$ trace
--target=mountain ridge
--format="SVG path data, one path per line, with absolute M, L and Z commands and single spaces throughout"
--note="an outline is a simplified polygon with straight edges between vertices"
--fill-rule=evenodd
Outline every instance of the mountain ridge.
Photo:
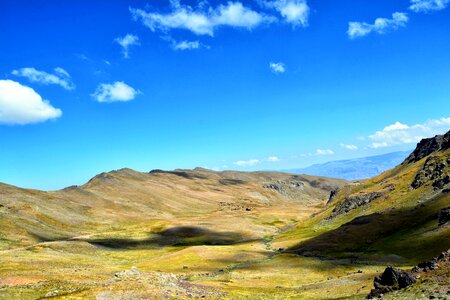
M 365 179 L 376 176 L 389 169 L 393 168 L 402 162 L 411 152 L 409 151 L 398 151 L 384 154 L 357 158 L 332 161 L 313 165 L 303 168 L 285 169 L 280 171 L 296 174 L 305 174 L 335 178 L 341 178 L 347 180 L 354 180 Z

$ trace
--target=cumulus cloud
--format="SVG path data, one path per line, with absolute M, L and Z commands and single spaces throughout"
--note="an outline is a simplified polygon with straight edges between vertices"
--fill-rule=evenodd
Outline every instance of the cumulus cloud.
M 351 144 L 347 144 L 341 143 L 340 146 L 346 149 L 351 150 L 358 150 L 358 147 L 355 145 Z
M 407 144 L 413 144 L 419 142 L 421 139 L 444 133 L 450 129 L 450 118 L 442 118 L 440 119 L 430 120 L 420 124 L 410 125 L 404 124 L 396 121 L 394 124 L 387 126 L 381 130 L 376 132 L 367 138 L 373 142 L 368 147 L 375 148 L 380 148 L 393 146 Z
M 266 7 L 272 8 L 278 11 L 285 21 L 291 24 L 295 27 L 297 26 L 301 26 L 305 27 L 308 26 L 308 22 L 310 9 L 308 5 L 306 0 L 276 0 L 274 1 L 265 1 L 264 3 Z
M 54 75 L 43 71 L 40 71 L 30 67 L 25 68 L 18 69 L 12 71 L 12 74 L 16 76 L 26 77 L 32 82 L 37 82 L 46 85 L 54 84 L 62 87 L 67 90 L 73 90 L 75 87 L 74 83 L 72 82 L 70 74 L 67 71 L 60 67 L 54 68 Z
M 333 155 L 334 153 L 334 151 L 329 149 L 317 149 L 315 153 L 317 155 Z
M 135 46 L 140 45 L 139 41 L 139 37 L 135 35 L 131 34 L 127 34 L 123 37 L 119 37 L 114 40 L 117 43 L 122 47 L 122 51 L 124 58 L 129 58 L 129 49 L 131 46 Z
M 274 63 L 276 62 L 270 62 L 269 65 L 270 68 L 273 73 L 277 74 L 284 73 L 286 70 L 285 64 L 280 62 Z
M 272 22 L 274 18 L 255 11 L 245 6 L 240 2 L 229 2 L 225 5 L 222 4 L 214 8 L 203 2 L 199 6 L 195 7 L 187 5 L 182 5 L 177 1 L 171 1 L 171 11 L 167 13 L 162 13 L 154 11 L 147 11 L 140 9 L 130 8 L 133 19 L 141 22 L 152 31 L 161 31 L 166 33 L 174 29 L 181 29 L 190 31 L 197 35 L 206 35 L 213 36 L 215 31 L 218 27 L 225 26 L 249 29 L 252 29 L 264 23 Z
M 241 160 L 234 162 L 235 165 L 242 166 L 252 166 L 257 164 L 260 163 L 260 160 L 256 159 L 252 159 L 248 160 Z
M 409 19 L 407 13 L 398 12 L 392 13 L 392 19 L 384 18 L 377 18 L 373 24 L 362 22 L 349 22 L 349 25 L 347 33 L 350 39 L 355 39 L 353 38 L 363 37 L 373 32 L 379 34 L 383 34 L 389 31 L 397 30 L 398 28 L 406 26 Z
M 101 102 L 124 102 L 132 100 L 141 92 L 135 89 L 123 82 L 118 81 L 111 84 L 101 83 L 97 88 L 95 92 L 91 95 L 96 101 Z
M 59 118 L 62 114 L 61 110 L 53 107 L 47 100 L 43 100 L 42 97 L 31 88 L 11 80 L 0 80 L 0 124 L 17 124 L 21 125 L 41 122 L 51 119 Z
M 410 0 L 410 4 L 409 9 L 417 13 L 426 13 L 434 11 L 442 10 L 446 8 L 450 2 L 450 0 Z

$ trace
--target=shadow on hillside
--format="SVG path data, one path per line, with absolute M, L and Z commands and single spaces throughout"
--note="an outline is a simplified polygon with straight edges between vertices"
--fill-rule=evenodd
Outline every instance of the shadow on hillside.
M 150 233 L 150 238 L 142 240 L 111 238 L 86 240 L 90 243 L 94 245 L 117 249 L 138 248 L 149 248 L 173 246 L 215 245 L 232 245 L 256 240 L 249 239 L 239 233 L 231 232 L 219 232 L 193 226 L 181 226 L 177 227 L 173 227 L 156 233 Z
M 193 171 L 184 171 L 178 170 L 172 171 L 168 171 L 156 169 L 149 172 L 151 174 L 169 174 L 174 175 L 188 179 L 208 179 L 208 177 L 202 174 L 196 173 Z
M 219 183 L 223 185 L 241 185 L 246 183 L 245 181 L 237 179 L 227 178 L 223 178 L 219 180 Z
M 301 243 L 285 251 L 306 256 L 310 256 L 330 258 L 349 258 L 357 262 L 363 257 L 381 261 L 385 260 L 399 263 L 403 262 L 416 263 L 434 256 L 450 248 L 450 235 L 448 231 L 444 231 L 439 228 L 437 215 L 440 209 L 449 205 L 449 198 L 441 196 L 411 209 L 394 209 L 387 211 L 358 217 L 333 230 L 328 231 Z M 435 234 L 430 234 L 431 230 Z

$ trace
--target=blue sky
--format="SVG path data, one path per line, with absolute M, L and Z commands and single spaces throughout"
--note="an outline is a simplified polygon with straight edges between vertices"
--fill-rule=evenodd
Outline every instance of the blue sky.
M 310 0 L 200 1 L 42 1 L 2 0 L 0 6 L 0 181 L 24 187 L 55 189 L 74 184 L 81 184 L 99 172 L 126 167 L 142 170 L 205 167 L 219 169 L 258 170 L 295 168 L 326 161 L 412 149 L 419 138 L 445 132 L 450 126 L 450 5 L 448 0 L 403 0 L 389 1 L 367 0 L 326 1 Z

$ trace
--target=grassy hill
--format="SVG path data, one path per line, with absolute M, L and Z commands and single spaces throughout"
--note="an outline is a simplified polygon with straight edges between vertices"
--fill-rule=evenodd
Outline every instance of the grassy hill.
M 450 248 L 450 224 L 442 221 L 441 211 L 450 205 L 450 164 L 449 133 L 421 142 L 416 149 L 402 164 L 370 180 L 351 182 L 328 178 L 273 172 L 216 172 L 204 169 L 166 171 L 156 170 L 146 173 L 125 169 L 99 174 L 82 186 L 74 186 L 58 191 L 46 192 L 19 188 L 0 183 L 0 299 L 37 299 L 49 297 L 57 299 L 130 299 L 148 298 L 251 299 L 362 299 L 372 288 L 373 277 L 379 274 L 387 264 L 407 268 Z M 423 282 L 420 289 L 426 291 L 428 284 Z

